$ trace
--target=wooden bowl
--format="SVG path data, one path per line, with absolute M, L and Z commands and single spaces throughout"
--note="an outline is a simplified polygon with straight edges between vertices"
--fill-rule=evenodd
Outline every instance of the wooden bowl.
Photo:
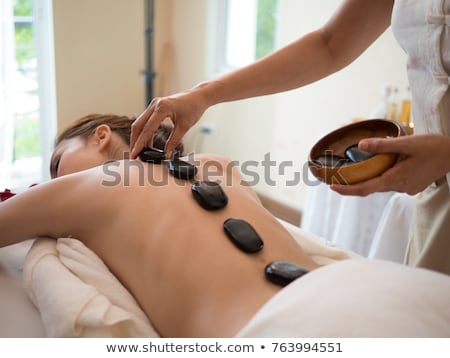
M 335 130 L 319 140 L 311 149 L 308 160 L 309 169 L 315 177 L 328 184 L 336 183 L 339 184 L 355 184 L 378 176 L 391 167 L 397 159 L 397 154 L 391 153 L 384 153 L 376 154 L 368 159 L 357 162 L 347 162 L 347 159 L 341 161 L 342 165 L 338 166 L 333 165 L 316 160 L 326 154 L 329 158 L 335 156 L 346 158 L 345 150 L 358 143 L 361 139 L 378 137 L 382 138 L 391 137 L 397 137 L 403 135 L 403 131 L 399 124 L 392 121 L 381 119 L 371 119 L 350 124 Z

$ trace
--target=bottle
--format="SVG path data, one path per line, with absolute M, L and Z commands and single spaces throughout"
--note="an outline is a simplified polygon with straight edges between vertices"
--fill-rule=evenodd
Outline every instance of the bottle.
M 408 86 L 405 91 L 404 97 L 402 101 L 400 118 L 399 121 L 402 126 L 405 130 L 406 132 L 410 134 L 413 128 L 411 118 L 411 95 L 409 86 Z
M 388 109 L 386 119 L 394 121 L 398 121 L 398 89 L 397 87 L 393 87 L 391 93 L 389 97 L 388 105 Z

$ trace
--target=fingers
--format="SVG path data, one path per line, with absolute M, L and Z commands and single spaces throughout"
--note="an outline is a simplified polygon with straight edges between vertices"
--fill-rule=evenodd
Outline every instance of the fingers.
M 165 151 L 168 158 L 172 158 L 172 155 L 178 143 L 180 143 L 183 136 L 185 132 L 181 130 L 179 125 L 175 125 L 166 143 Z
M 345 185 L 333 184 L 329 187 L 334 191 L 342 195 L 353 196 L 366 196 L 373 193 L 378 192 L 382 192 L 391 191 L 388 182 L 385 177 L 381 176 L 368 180 L 357 184 L 349 185 Z
M 329 187 L 334 191 L 335 191 L 343 195 L 362 196 L 366 196 L 376 192 L 384 192 L 391 191 L 411 193 L 418 193 L 409 179 L 410 175 L 410 164 L 407 163 L 411 161 L 410 160 L 402 158 L 392 167 L 380 175 L 374 178 L 355 184 L 347 185 L 333 184 Z
M 397 137 L 393 138 L 370 138 L 364 139 L 359 142 L 359 149 L 367 152 L 378 153 L 398 153 L 405 154 L 410 151 L 410 142 L 408 137 Z
M 166 144 L 166 157 L 171 157 L 174 150 L 185 134 L 200 118 L 207 107 L 204 96 L 195 91 L 185 92 L 166 97 L 155 98 L 140 116 L 134 122 L 131 129 L 130 146 L 132 159 L 136 158 L 144 146 L 152 146 L 154 135 L 163 121 L 169 117 L 174 127 Z
M 402 169 L 398 162 L 395 165 L 383 173 L 381 175 L 356 184 L 352 184 L 348 185 L 332 184 L 330 188 L 335 191 L 343 195 L 360 196 L 366 196 L 376 192 L 398 191 L 403 192 L 402 187 L 407 183 L 402 173 Z
M 170 117 L 170 113 L 165 113 L 159 109 L 159 99 L 154 99 L 146 109 L 135 121 L 132 125 L 130 141 L 131 155 L 132 159 L 136 158 L 145 145 L 151 147 L 153 144 L 153 137 L 163 120 Z
M 143 130 L 150 117 L 153 112 L 153 100 L 142 114 L 134 121 L 131 127 L 130 145 L 131 151 L 131 157 L 132 159 L 136 158 L 139 153 L 145 145 L 146 140 L 144 139 Z M 153 138 L 153 133 L 151 133 L 151 138 Z

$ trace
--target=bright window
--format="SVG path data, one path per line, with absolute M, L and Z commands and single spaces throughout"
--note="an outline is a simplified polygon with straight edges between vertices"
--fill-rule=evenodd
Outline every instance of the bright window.
M 235 67 L 239 67 L 249 63 L 255 59 L 256 37 L 256 26 L 257 0 L 244 1 L 240 0 L 228 0 L 228 8 L 226 28 L 225 61 L 228 66 Z
M 219 72 L 224 72 L 231 69 L 244 66 L 268 54 L 274 50 L 276 45 L 276 32 L 277 10 L 278 0 L 217 0 L 212 7 L 211 26 L 213 35 L 211 39 L 211 59 L 213 63 L 212 68 L 213 74 Z
M 51 0 L 1 0 L 1 7 L 2 18 L 0 31 L 2 40 L 0 56 L 1 63 L 0 84 L 0 141 L 0 191 L 5 187 L 14 188 L 22 187 L 48 179 L 48 164 L 55 127 L 55 102 L 53 74 L 51 11 Z

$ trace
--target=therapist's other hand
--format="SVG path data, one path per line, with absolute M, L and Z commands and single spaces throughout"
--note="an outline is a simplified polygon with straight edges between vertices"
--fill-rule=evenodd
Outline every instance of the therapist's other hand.
M 414 135 L 394 138 L 371 138 L 360 141 L 359 148 L 364 151 L 376 153 L 399 153 L 399 160 L 389 169 L 380 176 L 354 185 L 341 185 L 335 184 L 331 185 L 331 189 L 343 195 L 347 195 L 366 196 L 375 192 L 382 192 L 393 191 L 405 193 L 413 195 L 418 193 L 450 171 L 450 137 L 439 135 Z
M 154 98 L 145 110 L 135 121 L 132 125 L 130 142 L 131 152 L 131 158 L 136 158 L 144 146 L 152 147 L 154 134 L 163 121 L 168 117 L 172 122 L 174 127 L 166 145 L 165 151 L 167 156 L 170 157 L 174 149 L 189 129 L 200 119 L 207 107 L 205 97 L 195 88 L 189 91 L 165 97 Z

